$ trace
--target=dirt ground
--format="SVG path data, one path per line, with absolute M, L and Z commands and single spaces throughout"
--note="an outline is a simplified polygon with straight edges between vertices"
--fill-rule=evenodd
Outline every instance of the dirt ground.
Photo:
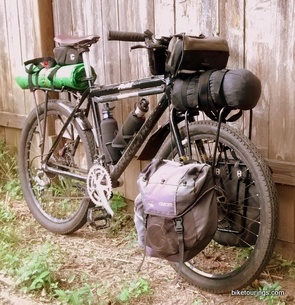
M 30 225 L 32 238 L 35 243 L 42 243 L 46 240 L 57 244 L 60 248 L 68 253 L 67 263 L 63 267 L 63 272 L 76 271 L 87 274 L 94 282 L 105 284 L 111 290 L 138 277 L 137 269 L 142 259 L 142 252 L 137 246 L 134 236 L 133 229 L 130 225 L 119 230 L 120 226 L 112 229 L 120 233 L 111 235 L 109 230 L 96 231 L 86 226 L 71 236 L 58 236 L 46 231 L 37 224 L 29 213 L 24 203 L 13 203 L 13 208 L 20 214 L 19 221 Z M 287 272 L 278 271 L 274 262 L 269 267 L 253 285 L 258 285 L 259 281 L 278 282 L 284 292 L 284 296 L 272 303 L 265 299 L 261 301 L 252 296 L 233 296 L 229 294 L 220 295 L 207 293 L 192 286 L 180 278 L 176 285 L 173 283 L 176 273 L 167 262 L 153 258 L 146 258 L 139 276 L 148 278 L 152 291 L 151 295 L 127 304 L 183 305 L 212 304 L 280 304 L 294 304 L 295 300 L 295 281 L 290 278 Z M 15 287 L 14 281 L 0 271 L 0 305 L 31 305 L 60 304 L 48 301 L 42 296 L 37 297 L 25 294 Z M 109 292 L 105 291 L 98 303 L 108 305 L 115 304 L 109 297 Z

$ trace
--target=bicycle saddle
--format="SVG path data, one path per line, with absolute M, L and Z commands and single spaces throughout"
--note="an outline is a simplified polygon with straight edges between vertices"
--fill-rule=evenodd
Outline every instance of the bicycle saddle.
M 85 45 L 89 46 L 95 43 L 99 40 L 100 37 L 95 35 L 80 36 L 64 35 L 59 35 L 55 37 L 54 36 L 54 40 L 62 46 L 78 46 Z

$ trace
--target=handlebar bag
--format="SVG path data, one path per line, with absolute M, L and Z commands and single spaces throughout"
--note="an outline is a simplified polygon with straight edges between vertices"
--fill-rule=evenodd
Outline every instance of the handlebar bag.
M 214 235 L 217 228 L 218 218 L 216 196 L 216 191 L 211 166 L 207 164 L 194 163 L 182 164 L 174 161 L 154 159 L 142 172 L 138 180 L 138 184 L 140 192 L 135 201 L 135 223 L 138 234 L 139 245 L 145 248 L 148 255 L 154 256 L 181 263 L 190 259 L 206 247 Z
M 191 36 L 183 34 L 179 34 L 172 37 L 168 46 L 168 51 L 165 68 L 166 72 L 170 73 L 174 76 L 179 73 L 192 73 L 192 71 L 216 69 L 222 69 L 226 67 L 229 55 L 229 49 L 227 41 L 219 37 L 205 37 L 204 35 L 196 36 Z

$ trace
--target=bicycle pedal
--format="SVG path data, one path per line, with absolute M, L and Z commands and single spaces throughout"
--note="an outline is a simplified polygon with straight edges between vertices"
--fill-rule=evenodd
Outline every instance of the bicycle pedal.
M 109 227 L 110 225 L 110 221 L 109 221 L 111 217 L 110 216 L 103 207 L 95 207 L 93 208 L 89 208 L 87 214 L 87 220 L 90 226 L 95 229 L 98 230 L 104 229 Z

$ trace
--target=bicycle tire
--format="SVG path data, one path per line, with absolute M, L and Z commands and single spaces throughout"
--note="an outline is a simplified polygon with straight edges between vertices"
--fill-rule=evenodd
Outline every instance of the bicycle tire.
M 228 199 L 225 213 L 225 205 L 218 205 L 219 217 L 218 230 L 210 244 L 192 260 L 185 263 L 181 270 L 181 276 L 194 286 L 213 293 L 226 293 L 246 286 L 256 279 L 266 266 L 272 255 L 276 240 L 278 228 L 278 206 L 276 188 L 271 176 L 270 170 L 252 143 L 245 137 L 227 125 L 222 124 L 220 132 L 217 168 L 219 172 L 222 166 L 230 166 L 232 170 L 234 175 L 234 167 L 239 163 L 243 169 L 242 175 L 249 177 L 248 183 L 244 182 L 248 197 L 244 197 L 244 202 L 229 202 L 233 199 Z M 189 124 L 189 132 L 192 143 L 200 145 L 201 140 L 207 150 L 194 153 L 196 161 L 204 162 L 204 152 L 207 154 L 207 163 L 212 161 L 209 157 L 209 146 L 215 142 L 217 130 L 217 123 L 212 121 L 202 121 Z M 249 220 L 239 222 L 241 235 L 231 229 L 236 225 L 232 219 L 232 215 L 237 214 L 240 205 L 247 206 L 250 215 L 252 210 L 259 216 L 251 222 L 252 226 L 246 227 Z M 158 158 L 169 159 L 176 157 L 176 150 L 174 142 L 170 136 L 164 143 L 157 156 Z M 221 155 L 223 149 L 231 157 L 226 162 Z M 228 217 L 226 231 L 222 231 L 223 222 Z M 182 127 L 181 132 L 182 139 L 186 139 L 186 131 Z M 173 268 L 178 271 L 179 263 L 171 263 Z M 231 186 L 223 181 L 222 186 L 229 190 Z M 231 176 L 232 183 L 238 183 L 237 177 Z M 248 237 L 253 229 L 252 239 Z M 240 228 L 243 222 L 245 228 Z M 201 153 L 203 159 L 200 160 Z M 230 165 L 231 160 L 234 164 Z
M 50 144 L 69 116 L 71 108 L 67 107 L 65 101 L 55 100 L 49 100 L 46 111 L 45 104 L 40 105 L 28 115 L 20 139 L 18 159 L 19 176 L 24 196 L 30 211 L 38 222 L 47 230 L 59 234 L 70 234 L 76 231 L 86 223 L 88 209 L 92 203 L 86 195 L 86 182 L 82 181 L 77 181 L 59 174 L 51 174 L 47 172 L 43 168 L 41 159 L 46 157 Z M 75 117 L 68 127 L 62 136 L 60 141 L 51 158 L 50 161 L 56 169 L 65 168 L 66 171 L 77 171 L 82 172 L 86 175 L 93 162 L 95 151 L 95 143 L 93 135 L 90 130 L 83 130 Z M 44 153 L 41 152 L 40 129 L 38 123 L 37 110 L 41 127 L 47 122 L 44 138 Z

